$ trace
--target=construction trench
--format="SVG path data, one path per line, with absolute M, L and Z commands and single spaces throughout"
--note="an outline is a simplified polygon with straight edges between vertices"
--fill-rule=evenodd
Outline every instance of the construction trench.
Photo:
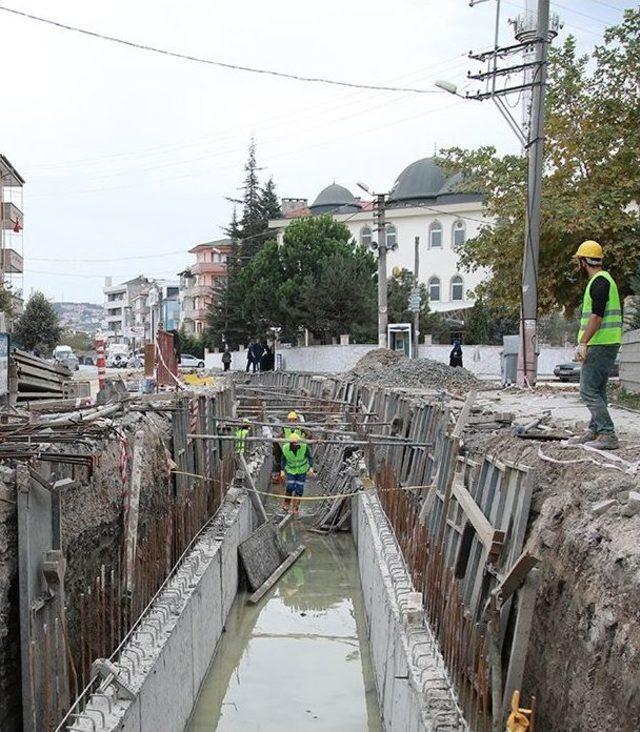
M 520 439 L 500 423 L 505 416 L 477 406 L 475 385 L 445 383 L 438 389 L 390 386 L 368 379 L 279 372 L 220 380 L 214 388 L 129 396 L 97 408 L 50 413 L 2 424 L 0 508 L 0 731 L 53 730 L 404 730 L 505 730 L 515 691 L 520 694 L 521 729 L 581 731 L 640 730 L 639 516 L 633 505 L 638 483 L 637 451 L 613 458 L 565 452 L 553 441 Z M 305 418 L 305 432 L 315 451 L 317 476 L 308 482 L 300 518 L 285 518 L 282 512 L 273 454 L 281 425 L 292 406 Z M 244 416 L 252 423 L 245 456 L 236 456 L 233 433 Z

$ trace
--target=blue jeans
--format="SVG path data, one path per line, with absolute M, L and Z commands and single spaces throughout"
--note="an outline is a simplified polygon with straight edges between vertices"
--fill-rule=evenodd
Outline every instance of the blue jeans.
M 586 358 L 581 368 L 580 385 L 580 396 L 592 415 L 589 424 L 589 429 L 597 435 L 602 434 L 615 434 L 615 428 L 609 413 L 606 389 L 610 371 L 615 361 L 620 345 L 597 345 L 588 347 Z
M 286 473 L 286 491 L 287 495 L 293 495 L 299 497 L 303 495 L 306 479 L 306 473 L 293 475 L 293 474 Z

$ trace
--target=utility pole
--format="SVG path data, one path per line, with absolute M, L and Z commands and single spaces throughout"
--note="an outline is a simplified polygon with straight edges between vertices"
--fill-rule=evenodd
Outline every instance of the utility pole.
M 480 100 L 491 99 L 526 151 L 528 162 L 528 182 L 524 245 L 522 262 L 520 344 L 518 367 L 518 384 L 534 386 L 537 378 L 537 335 L 538 275 L 545 116 L 546 79 L 548 46 L 561 25 L 556 14 L 550 21 L 550 0 L 537 0 L 536 19 L 528 9 L 532 0 L 527 0 L 527 12 L 515 22 L 517 44 L 500 47 L 499 40 L 501 1 L 497 0 L 493 50 L 478 53 L 470 52 L 470 58 L 487 64 L 487 70 L 474 74 L 468 72 L 468 78 L 485 83 L 485 92 L 459 94 L 456 84 L 446 81 L 437 81 L 435 86 L 462 98 Z M 526 95 L 531 91 L 531 108 L 528 129 L 523 130 L 502 98 L 513 94 Z M 524 52 L 523 63 L 499 68 L 498 61 Z M 508 78 L 521 74 L 525 75 L 522 83 L 511 84 Z M 470 5 L 480 4 L 487 0 L 470 0 Z M 530 51 L 535 46 L 534 61 Z M 505 81 L 500 85 L 496 82 L 501 78 Z
M 387 261 L 386 228 L 385 212 L 386 204 L 386 194 L 376 194 L 375 207 L 374 214 L 376 222 L 376 228 L 378 236 L 378 344 L 380 348 L 387 348 L 387 331 L 388 319 L 387 296 Z
M 420 310 L 420 304 L 419 302 L 417 309 L 414 309 L 413 316 L 413 357 L 417 359 L 418 357 L 420 332 L 419 328 Z M 419 249 L 420 237 L 416 236 L 414 240 L 414 290 L 418 298 L 420 294 L 419 287 Z
M 527 150 L 528 160 L 528 180 L 522 279 L 522 310 L 520 328 L 520 344 L 518 364 L 518 384 L 534 386 L 537 378 L 537 332 L 538 284 L 541 208 L 541 194 L 543 171 L 546 84 L 549 26 L 549 0 L 538 0 L 536 57 L 532 83 L 532 99 Z

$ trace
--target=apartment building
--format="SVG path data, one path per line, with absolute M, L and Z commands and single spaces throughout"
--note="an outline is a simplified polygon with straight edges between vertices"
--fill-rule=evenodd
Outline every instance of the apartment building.
M 23 255 L 23 242 L 22 238 L 23 222 L 23 188 L 25 181 L 12 164 L 4 155 L 0 154 L 0 283 L 11 296 L 13 315 L 14 320 L 22 314 L 24 305 L 22 293 Z M 9 327 L 10 323 L 6 323 L 4 327 Z
M 184 328 L 186 332 L 200 334 L 205 330 L 207 323 L 207 314 L 224 283 L 227 271 L 227 261 L 232 251 L 233 243 L 229 238 L 199 244 L 188 251 L 196 257 L 195 263 L 179 274 L 180 280 L 180 326 Z

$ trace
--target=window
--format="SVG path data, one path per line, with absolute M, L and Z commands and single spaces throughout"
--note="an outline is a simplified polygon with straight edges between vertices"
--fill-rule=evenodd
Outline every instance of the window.
M 451 301 L 462 301 L 464 298 L 464 291 L 463 280 L 461 276 L 457 275 L 451 279 Z
M 438 248 L 442 248 L 443 244 L 442 239 L 442 226 L 439 221 L 435 221 L 430 224 L 429 231 L 429 248 L 433 249 Z
M 459 247 L 464 244 L 466 236 L 465 227 L 465 223 L 461 220 L 456 220 L 453 225 L 453 230 L 452 237 L 453 247 L 455 248 Z
M 397 244 L 397 229 L 395 225 L 388 225 L 386 228 L 386 244 L 388 248 L 394 248 Z
M 372 240 L 372 232 L 370 226 L 363 226 L 360 231 L 360 241 L 361 245 L 366 247 L 370 247 Z
M 429 297 L 430 301 L 435 302 L 440 301 L 440 288 L 441 284 L 439 278 L 434 276 L 430 278 L 429 283 Z

